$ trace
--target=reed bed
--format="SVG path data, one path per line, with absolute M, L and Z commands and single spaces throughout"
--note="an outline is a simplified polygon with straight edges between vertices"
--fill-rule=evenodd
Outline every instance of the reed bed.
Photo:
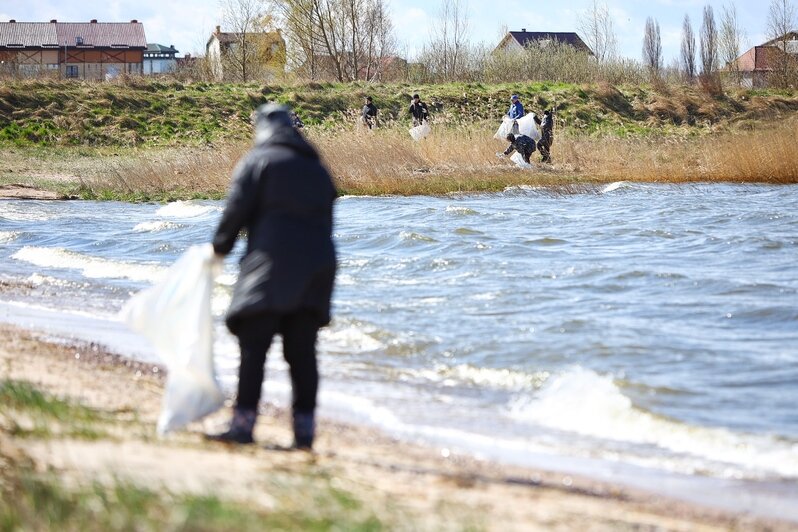
M 798 183 L 798 119 L 790 119 L 760 130 L 732 130 L 700 136 L 630 138 L 557 135 L 552 149 L 554 165 L 535 164 L 532 170 L 518 168 L 507 158 L 497 156 L 506 146 L 506 142 L 493 138 L 494 124 L 486 123 L 469 128 L 436 128 L 428 138 L 414 142 L 405 128 L 395 127 L 373 131 L 356 129 L 336 132 L 310 131 L 309 138 L 318 148 L 325 163 L 330 169 L 342 194 L 367 195 L 437 195 L 452 192 L 481 192 L 500 191 L 512 186 L 548 187 L 562 191 L 582 191 L 613 181 L 666 182 L 725 182 Z M 149 149 L 125 158 L 105 158 L 102 168 L 92 176 L 81 178 L 78 195 L 89 198 L 133 200 L 224 197 L 234 165 L 248 148 L 249 143 L 236 143 L 220 147 L 154 151 Z
M 658 182 L 751 182 L 781 184 L 798 183 L 798 120 L 791 119 L 767 128 L 756 130 L 727 131 L 700 137 L 681 137 L 641 139 L 605 138 L 565 138 L 559 145 L 559 159 L 567 162 L 576 173 L 600 182 L 619 180 Z
M 118 199 L 140 201 L 223 197 L 228 187 L 233 168 L 249 146 L 243 144 L 234 144 L 218 148 L 183 148 L 178 150 L 146 151 L 118 160 L 106 157 L 102 168 L 89 176 L 80 178 L 78 196 L 89 199 Z

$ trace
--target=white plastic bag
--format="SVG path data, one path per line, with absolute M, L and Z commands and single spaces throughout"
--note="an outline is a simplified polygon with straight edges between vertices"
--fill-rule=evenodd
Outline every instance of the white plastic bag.
M 215 375 L 212 349 L 213 345 L 211 303 L 215 265 L 212 244 L 191 246 L 169 269 L 160 282 L 132 296 L 126 303 L 120 313 L 123 320 L 133 330 L 150 340 L 156 352 L 166 366 L 168 373 L 161 414 L 158 421 L 157 430 L 160 435 L 180 428 L 215 411 L 223 405 L 224 397 Z
M 517 120 L 519 133 L 528 136 L 537 142 L 541 139 L 541 134 L 534 119 L 535 115 L 534 113 L 529 113 Z M 512 132 L 513 119 L 505 116 L 502 122 L 494 136 L 495 139 L 505 140 L 507 134 Z
M 429 122 L 424 121 L 421 125 L 414 127 L 409 130 L 410 135 L 415 141 L 419 141 L 424 138 L 428 136 L 431 132 L 431 128 L 428 123 Z
M 516 164 L 517 167 L 525 169 L 530 169 L 534 167 L 531 164 L 524 161 L 523 157 L 519 152 L 514 152 L 510 159 L 512 161 Z

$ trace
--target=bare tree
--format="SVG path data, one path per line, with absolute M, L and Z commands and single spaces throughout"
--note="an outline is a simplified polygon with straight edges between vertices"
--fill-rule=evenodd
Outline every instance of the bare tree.
M 740 24 L 737 12 L 736 6 L 733 2 L 723 6 L 719 36 L 719 53 L 721 61 L 727 71 L 733 78 L 738 85 L 740 81 L 740 76 L 739 65 L 737 60 L 740 56 L 742 45 L 744 38 L 744 30 Z
M 469 23 L 467 15 L 467 5 L 460 0 L 441 0 L 438 17 L 431 30 L 431 34 L 422 54 L 422 59 L 433 74 L 439 79 L 447 81 L 456 79 L 463 74 L 469 51 Z
M 696 73 L 696 41 L 689 15 L 685 14 L 682 31 L 681 52 L 681 70 L 688 81 L 691 82 L 695 79 Z
M 614 31 L 613 22 L 606 3 L 599 4 L 597 0 L 593 0 L 592 4 L 580 17 L 578 21 L 578 28 L 586 40 L 594 55 L 600 64 L 615 58 L 617 54 L 617 38 Z
M 264 0 L 221 0 L 223 26 L 230 32 L 226 34 L 233 41 L 225 43 L 225 49 L 220 51 L 224 74 L 225 78 L 238 80 L 246 82 L 264 74 L 263 69 L 264 63 L 270 62 L 271 44 L 265 37 L 265 33 L 272 28 L 272 19 Z
M 798 71 L 796 56 L 798 52 L 796 41 L 790 37 L 798 28 L 798 15 L 792 2 L 788 0 L 771 0 L 767 22 L 767 34 L 779 49 L 781 53 L 773 54 L 773 71 L 772 82 L 780 86 L 788 86 L 796 82 Z
M 363 48 L 365 59 L 365 79 L 369 81 L 380 78 L 385 67 L 385 61 L 396 51 L 396 41 L 394 36 L 393 25 L 385 4 L 380 0 L 379 2 L 371 2 L 366 12 L 365 31 L 366 36 Z
M 715 22 L 714 13 L 711 5 L 705 5 L 703 12 L 703 16 L 702 25 L 699 32 L 700 44 L 701 72 L 703 76 L 711 76 L 717 71 L 718 53 L 718 35 Z
M 660 27 L 658 23 L 655 19 L 648 17 L 646 21 L 643 46 L 643 61 L 645 66 L 656 76 L 662 67 L 662 49 L 661 42 Z
M 340 82 L 361 79 L 373 80 L 380 74 L 384 59 L 394 52 L 395 46 L 393 26 L 389 16 L 385 0 L 272 0 L 272 4 L 286 30 L 291 44 L 291 63 L 296 70 L 313 79 L 332 77 Z

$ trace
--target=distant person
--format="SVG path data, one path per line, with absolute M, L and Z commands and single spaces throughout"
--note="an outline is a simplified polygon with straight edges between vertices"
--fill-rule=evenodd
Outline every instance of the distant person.
M 304 124 L 296 112 L 292 111 L 291 114 L 291 118 L 293 127 L 297 129 L 301 129 L 304 128 Z
M 371 97 L 366 95 L 364 107 L 363 105 L 361 116 L 363 123 L 370 129 L 376 126 L 376 120 L 378 111 L 376 106 L 374 105 Z
M 516 151 L 521 154 L 524 161 L 530 165 L 530 157 L 535 151 L 535 141 L 531 138 L 523 134 L 515 135 L 512 133 L 508 133 L 505 139 L 511 143 L 503 153 L 505 156 L 509 155 Z
M 541 139 L 538 141 L 537 146 L 541 154 L 541 162 L 546 163 L 551 163 L 550 150 L 553 143 L 553 114 L 551 110 L 546 110 L 540 123 L 541 133 Z
M 213 247 L 218 257 L 228 255 L 242 230 L 247 234 L 246 252 L 240 262 L 240 270 L 226 317 L 227 328 L 237 337 L 241 355 L 237 393 L 231 421 L 227 432 L 207 436 L 212 440 L 230 443 L 252 443 L 263 381 L 266 354 L 276 333 L 282 336 L 284 357 L 289 367 L 293 393 L 292 418 L 295 448 L 310 450 L 314 440 L 318 373 L 315 347 L 319 328 L 329 323 L 331 297 L 336 269 L 336 254 L 332 238 L 333 204 L 336 192 L 330 175 L 321 163 L 316 151 L 293 126 L 292 115 L 286 106 L 265 103 L 255 111 L 255 144 L 236 166 L 226 205 L 213 238 Z
M 418 94 L 414 94 L 409 109 L 410 114 L 413 118 L 413 127 L 421 125 L 429 119 L 429 114 L 427 106 L 424 102 L 422 102 Z
M 511 104 L 507 113 L 508 117 L 514 120 L 524 117 L 525 113 L 523 106 L 519 99 L 518 95 L 513 94 L 511 97 Z
M 520 101 L 518 95 L 514 94 L 511 97 L 511 103 L 509 109 L 507 113 L 507 117 L 513 120 L 511 132 L 516 135 L 520 134 L 519 126 L 517 120 L 523 117 L 525 113 L 523 106 Z

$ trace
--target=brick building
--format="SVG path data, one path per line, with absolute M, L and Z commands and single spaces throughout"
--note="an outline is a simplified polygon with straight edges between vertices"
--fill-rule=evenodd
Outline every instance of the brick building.
M 136 20 L 125 23 L 101 23 L 94 20 L 87 23 L 59 22 L 52 20 L 48 23 L 34 22 L 19 22 L 11 20 L 7 22 L 0 22 L 0 71 L 6 74 L 25 76 L 36 76 L 49 73 L 59 77 L 81 79 L 107 79 L 123 73 L 140 75 L 143 71 L 143 55 L 147 47 L 143 25 Z

